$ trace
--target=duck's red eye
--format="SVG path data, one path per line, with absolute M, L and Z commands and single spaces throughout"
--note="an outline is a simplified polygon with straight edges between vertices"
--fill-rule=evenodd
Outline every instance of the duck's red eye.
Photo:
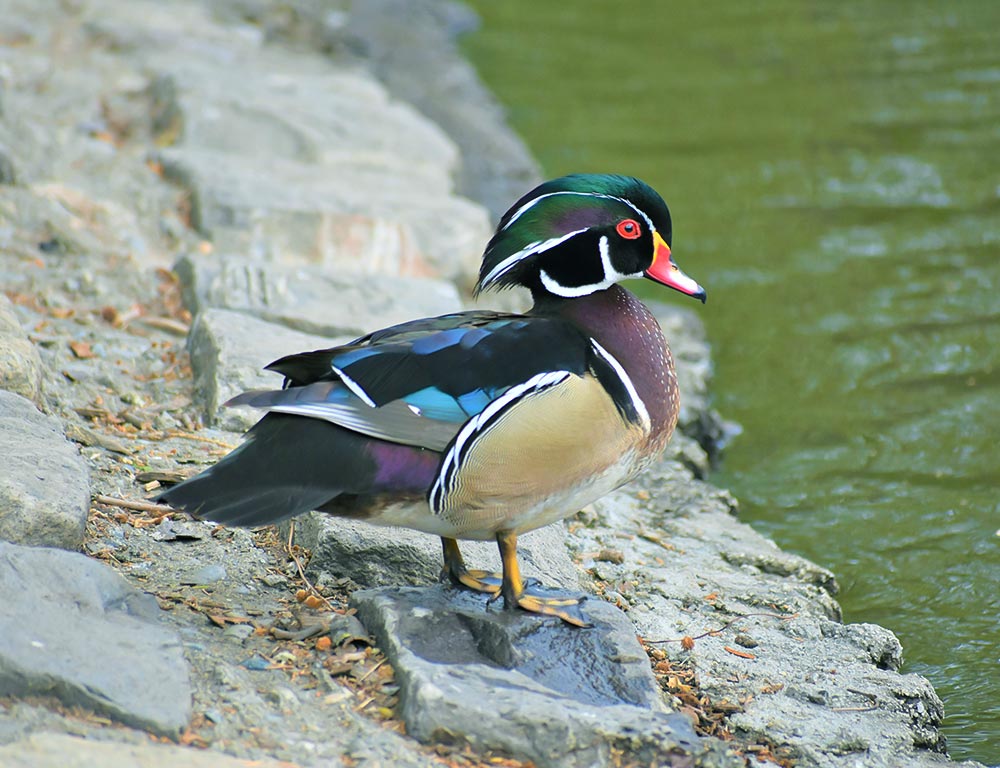
M 641 234 L 641 230 L 637 221 L 633 219 L 624 219 L 617 224 L 616 229 L 620 236 L 627 239 L 637 239 Z

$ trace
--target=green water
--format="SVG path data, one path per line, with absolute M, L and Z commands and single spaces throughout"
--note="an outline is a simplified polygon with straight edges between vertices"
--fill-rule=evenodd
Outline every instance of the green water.
M 945 702 L 951 755 L 1000 764 L 1000 318 L 1000 2 L 706 2 L 478 0 L 484 28 L 464 40 L 468 52 L 551 177 L 573 171 L 614 171 L 642 176 L 665 195 L 674 216 L 674 253 L 681 266 L 708 288 L 708 305 L 698 309 L 708 326 L 716 363 L 716 406 L 746 430 L 729 448 L 716 483 L 732 488 L 742 501 L 742 516 L 785 547 L 829 567 L 838 575 L 846 621 L 883 623 L 901 636 L 908 670 L 928 676 Z

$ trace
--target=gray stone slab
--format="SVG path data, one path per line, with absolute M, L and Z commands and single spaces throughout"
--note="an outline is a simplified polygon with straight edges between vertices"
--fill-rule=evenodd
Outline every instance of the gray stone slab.
M 338 50 L 358 48 L 357 40 L 363 41 L 365 60 L 392 93 L 409 102 L 444 128 L 458 145 L 462 154 L 459 189 L 487 206 L 497 221 L 510 204 L 542 180 L 539 167 L 522 140 L 505 123 L 502 106 L 482 84 L 473 66 L 459 53 L 453 37 L 476 26 L 475 16 L 461 4 L 406 0 L 371 0 L 355 4 L 344 23 L 331 22 L 328 17 L 316 19 L 324 42 Z
M 205 257 L 183 256 L 174 267 L 181 280 L 186 305 L 195 313 L 211 308 L 236 310 L 307 333 L 335 336 L 343 335 L 353 337 L 390 325 L 424 316 L 431 316 L 461 310 L 461 300 L 454 285 L 446 281 L 423 278 L 342 273 L 322 267 L 290 266 L 253 261 L 240 256 Z M 300 350 L 288 349 L 285 355 Z
M 330 241 L 325 231 L 340 215 L 360 215 L 380 220 L 393 220 L 406 225 L 405 236 L 411 233 L 421 258 L 441 277 L 469 284 L 479 267 L 483 246 L 492 233 L 485 210 L 470 201 L 434 190 L 425 177 L 406 172 L 401 166 L 387 164 L 382 168 L 345 161 L 326 168 L 289 161 L 248 162 L 247 158 L 199 149 L 181 148 L 160 151 L 159 158 L 168 176 L 192 192 L 194 225 L 226 251 L 268 255 L 297 244 L 306 244 L 304 256 L 316 259 L 316 244 Z M 271 233 L 270 243 L 263 236 Z
M 697 738 L 687 717 L 666 711 L 644 654 L 625 615 L 602 600 L 585 604 L 593 627 L 581 630 L 549 617 L 485 608 L 486 596 L 442 586 L 431 588 L 380 589 L 355 592 L 352 598 L 362 620 L 389 656 L 402 687 L 400 707 L 409 734 L 426 741 L 465 741 L 477 749 L 501 750 L 541 766 L 612 766 L 616 751 L 624 751 L 633 762 L 670 766 L 743 765 L 721 743 Z
M 78 705 L 101 712 L 124 723 L 175 738 L 189 721 L 191 697 L 187 666 L 178 637 L 156 621 L 160 611 L 154 598 L 132 588 L 124 579 L 105 565 L 79 554 L 52 549 L 23 547 L 0 541 L 0 592 L 4 597 L 4 609 L 0 614 L 0 691 L 5 695 L 22 696 L 32 694 L 53 695 L 67 705 Z
M 37 546 L 78 547 L 83 540 L 90 499 L 89 473 L 75 446 L 66 439 L 58 421 L 41 413 L 31 402 L 15 394 L 0 390 L 0 456 L 4 465 L 0 477 L 0 539 Z
M 41 404 L 42 365 L 38 352 L 21 327 L 9 299 L 0 292 L 0 390 L 6 390 L 22 396 L 37 404 Z
M 175 768 L 180 765 L 189 768 L 248 768 L 252 765 L 258 768 L 288 768 L 289 763 L 266 759 L 249 761 L 216 752 L 165 744 L 100 742 L 65 734 L 42 732 L 0 747 L 0 764 L 7 768 L 125 768 Z
M 331 250 L 343 250 L 335 233 L 365 217 L 372 226 L 355 228 L 354 235 L 370 239 L 359 251 L 371 253 L 374 246 L 400 250 L 379 260 L 392 265 L 411 249 L 440 276 L 467 281 L 477 268 L 482 245 L 490 234 L 488 215 L 481 207 L 452 193 L 459 154 L 453 142 L 436 126 L 404 102 L 393 100 L 375 79 L 359 69 L 338 66 L 317 55 L 269 48 L 259 29 L 243 24 L 237 37 L 203 8 L 166 9 L 152 3 L 136 3 L 90 19 L 91 33 L 128 51 L 152 72 L 153 127 L 163 148 L 157 155 L 166 174 L 190 192 L 192 223 L 220 249 L 270 256 L 292 255 L 309 260 L 324 260 Z M 226 66 L 219 66 L 219 46 L 225 49 Z
M 281 388 L 282 380 L 280 375 L 264 370 L 264 366 L 287 354 L 332 346 L 347 341 L 348 337 L 334 339 L 305 333 L 259 319 L 241 312 L 219 309 L 207 309 L 196 316 L 187 340 L 194 377 L 195 393 L 207 423 L 231 431 L 243 432 L 258 421 L 262 414 L 254 409 L 221 407 L 228 399 L 248 390 Z

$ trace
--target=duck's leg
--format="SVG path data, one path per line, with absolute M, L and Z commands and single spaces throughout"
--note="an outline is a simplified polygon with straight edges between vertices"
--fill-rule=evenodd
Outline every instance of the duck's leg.
M 495 595 L 500 594 L 502 579 L 501 575 L 480 570 L 467 570 L 456 539 L 441 537 L 443 552 L 444 564 L 441 576 L 442 580 L 447 579 L 456 584 L 464 586 L 470 589 Z
M 532 612 L 556 616 L 573 625 L 583 627 L 591 626 L 585 617 L 580 607 L 583 597 L 556 596 L 533 584 L 526 585 L 521 577 L 516 549 L 517 534 L 507 531 L 501 531 L 496 535 L 503 566 L 502 586 L 500 592 L 504 599 L 504 605 L 507 610 L 516 607 Z

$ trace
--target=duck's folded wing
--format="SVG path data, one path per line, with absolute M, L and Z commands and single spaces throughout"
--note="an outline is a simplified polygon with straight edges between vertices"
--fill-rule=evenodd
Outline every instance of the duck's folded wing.
M 446 447 L 467 417 L 455 418 L 455 407 L 438 408 L 435 416 L 427 416 L 417 407 L 403 400 L 394 401 L 379 407 L 371 406 L 340 382 L 317 382 L 304 386 L 271 391 L 253 391 L 242 394 L 229 401 L 227 405 L 244 405 L 273 412 L 297 415 L 328 421 L 355 432 L 391 442 L 441 451 Z
M 289 356 L 267 367 L 287 376 L 285 390 L 248 392 L 229 401 L 228 405 L 242 405 L 329 421 L 358 433 L 392 442 L 443 451 L 465 423 L 511 389 L 553 370 L 584 375 L 594 356 L 588 339 L 570 324 L 558 319 L 484 313 L 465 313 L 404 324 L 360 339 L 350 345 Z

